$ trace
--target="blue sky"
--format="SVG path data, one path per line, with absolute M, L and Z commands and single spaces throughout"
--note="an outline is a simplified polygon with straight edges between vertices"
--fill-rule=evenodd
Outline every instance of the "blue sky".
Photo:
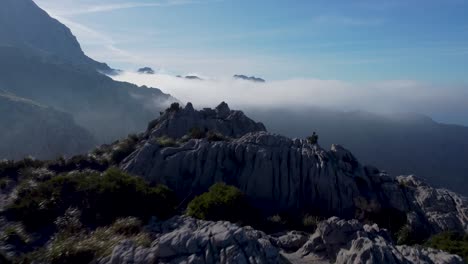
M 468 1 L 457 0 L 423 1 L 341 1 L 231 0 L 140 0 L 136 1 L 104 0 L 35 0 L 37 4 L 69 26 L 78 37 L 85 51 L 93 57 L 109 63 L 115 68 L 130 69 L 148 65 L 161 70 L 179 74 L 195 73 L 205 76 L 226 76 L 238 73 L 257 75 L 268 79 L 309 78 L 328 79 L 358 82 L 386 80 L 410 80 L 442 84 L 468 84 Z

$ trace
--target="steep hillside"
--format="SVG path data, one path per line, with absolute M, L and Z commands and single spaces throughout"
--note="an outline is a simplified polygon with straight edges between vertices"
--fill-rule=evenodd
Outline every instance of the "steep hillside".
M 43 54 L 39 54 L 29 49 L 22 49 L 14 47 L 0 47 L 0 86 L 6 90 L 21 97 L 26 98 L 71 114 L 79 125 L 91 132 L 100 143 L 110 142 L 116 139 L 141 130 L 145 128 L 148 122 L 171 102 L 176 100 L 169 95 L 163 93 L 158 89 L 151 89 L 127 83 L 117 82 L 106 76 L 101 74 L 90 68 L 70 64 Z
M 71 115 L 61 112 L 26 99 L 19 98 L 13 95 L 5 93 L 0 90 L 0 127 L 1 140 L 0 143 L 0 159 L 20 159 L 30 155 L 37 158 L 44 159 L 49 159 L 56 158 L 62 155 L 69 156 L 79 153 L 85 153 L 95 146 L 96 142 L 90 133 L 76 124 Z
M 97 62 L 86 56 L 81 49 L 80 45 L 75 37 L 67 27 L 55 19 L 51 18 L 45 11 L 41 9 L 31 0 L 3 0 L 0 4 L 0 45 L 13 45 L 17 47 L 23 47 L 35 49 L 39 52 L 43 52 L 47 53 L 51 56 L 56 56 L 70 63 L 81 65 L 87 65 L 95 69 L 108 73 L 112 72 L 112 69 L 104 63 Z

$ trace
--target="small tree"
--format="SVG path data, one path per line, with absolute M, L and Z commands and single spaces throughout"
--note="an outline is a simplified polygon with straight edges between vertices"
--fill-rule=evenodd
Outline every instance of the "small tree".
M 308 137 L 307 139 L 310 144 L 317 144 L 318 142 L 318 138 L 319 138 L 317 134 L 315 133 L 317 132 L 313 132 L 313 135 Z

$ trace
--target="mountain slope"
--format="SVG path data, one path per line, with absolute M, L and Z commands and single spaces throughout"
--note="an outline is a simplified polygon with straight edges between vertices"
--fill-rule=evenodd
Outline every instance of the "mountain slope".
M 31 0 L 3 0 L 0 4 L 0 45 L 13 45 L 17 47 L 25 47 L 35 49 L 39 52 L 45 52 L 52 56 L 56 56 L 71 63 L 81 65 L 87 65 L 95 69 L 108 73 L 112 72 L 112 69 L 104 63 L 97 62 L 86 56 L 81 49 L 80 45 L 75 37 L 68 28 L 55 19 L 51 18 L 45 11 L 41 9 Z
M 414 174 L 425 178 L 429 182 L 434 185 L 451 189 L 467 195 L 468 191 L 468 147 L 468 128 L 463 126 L 440 124 L 425 116 L 412 114 L 386 115 L 381 115 L 362 112 L 343 112 L 314 108 L 297 111 L 293 111 L 285 109 L 279 109 L 266 111 L 257 109 L 250 109 L 246 112 L 255 119 L 262 120 L 270 131 L 292 137 L 306 138 L 316 131 L 319 136 L 319 143 L 325 145 L 340 144 L 352 150 L 355 155 L 364 163 L 373 165 L 389 172 L 394 175 Z
M 78 126 L 70 115 L 39 104 L 32 101 L 20 98 L 4 92 L 0 91 L 0 114 L 0 132 L 1 136 L 0 147 L 0 159 L 20 159 L 30 155 L 37 158 L 44 159 L 56 158 L 61 155 L 70 156 L 79 153 L 83 153 L 88 151 L 95 146 L 95 141 L 91 134 L 84 129 Z
M 78 124 L 89 130 L 101 143 L 108 142 L 145 128 L 148 121 L 158 114 L 160 110 L 165 108 L 169 101 L 176 101 L 170 96 L 163 93 L 158 89 L 151 89 L 127 83 L 117 82 L 106 76 L 99 73 L 88 67 L 83 67 L 69 64 L 42 54 L 38 54 L 31 50 L 12 47 L 0 47 L 0 86 L 6 90 L 21 97 L 30 99 L 45 105 L 51 106 L 62 111 L 72 114 Z

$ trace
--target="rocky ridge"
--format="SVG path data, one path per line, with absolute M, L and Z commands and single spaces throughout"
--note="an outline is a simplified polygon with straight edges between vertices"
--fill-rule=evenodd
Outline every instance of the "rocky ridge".
M 468 231 L 468 202 L 466 198 L 447 190 L 433 188 L 414 176 L 393 177 L 370 166 L 363 166 L 347 149 L 334 144 L 328 152 L 316 144 L 311 144 L 306 140 L 288 138 L 266 132 L 264 126 L 251 120 L 241 112 L 231 110 L 224 102 L 215 109 L 206 109 L 197 112 L 191 104 L 177 111 L 164 113 L 147 132 L 147 137 L 139 143 L 139 147 L 120 164 L 121 168 L 133 174 L 139 175 L 150 181 L 164 184 L 173 189 L 182 197 L 204 191 L 214 183 L 222 181 L 237 187 L 247 195 L 255 205 L 270 213 L 286 211 L 307 211 L 318 212 L 322 215 L 348 218 L 366 219 L 371 215 L 393 215 L 389 225 L 399 217 L 415 232 L 435 233 L 446 230 Z M 193 127 L 217 131 L 230 138 L 222 141 L 211 141 L 206 138 L 181 141 L 177 146 L 164 147 L 155 139 L 162 136 L 178 139 L 187 134 Z
M 150 229 L 157 235 L 150 248 L 138 247 L 132 242 L 127 240 L 122 242 L 114 248 L 111 255 L 101 260 L 100 264 L 149 263 L 279 263 L 335 263 L 339 264 L 352 263 L 381 263 L 402 264 L 415 263 L 440 264 L 447 263 L 454 264 L 463 263 L 462 258 L 438 250 L 404 246 L 395 246 L 391 240 L 387 231 L 376 226 L 363 225 L 355 220 L 345 221 L 334 217 L 320 223 L 315 233 L 311 235 L 290 232 L 278 238 L 267 235 L 250 227 L 241 227 L 228 222 L 214 222 L 198 220 L 184 216 L 178 216 L 166 221 L 153 224 Z M 300 247 L 296 252 L 288 253 L 294 247 Z

